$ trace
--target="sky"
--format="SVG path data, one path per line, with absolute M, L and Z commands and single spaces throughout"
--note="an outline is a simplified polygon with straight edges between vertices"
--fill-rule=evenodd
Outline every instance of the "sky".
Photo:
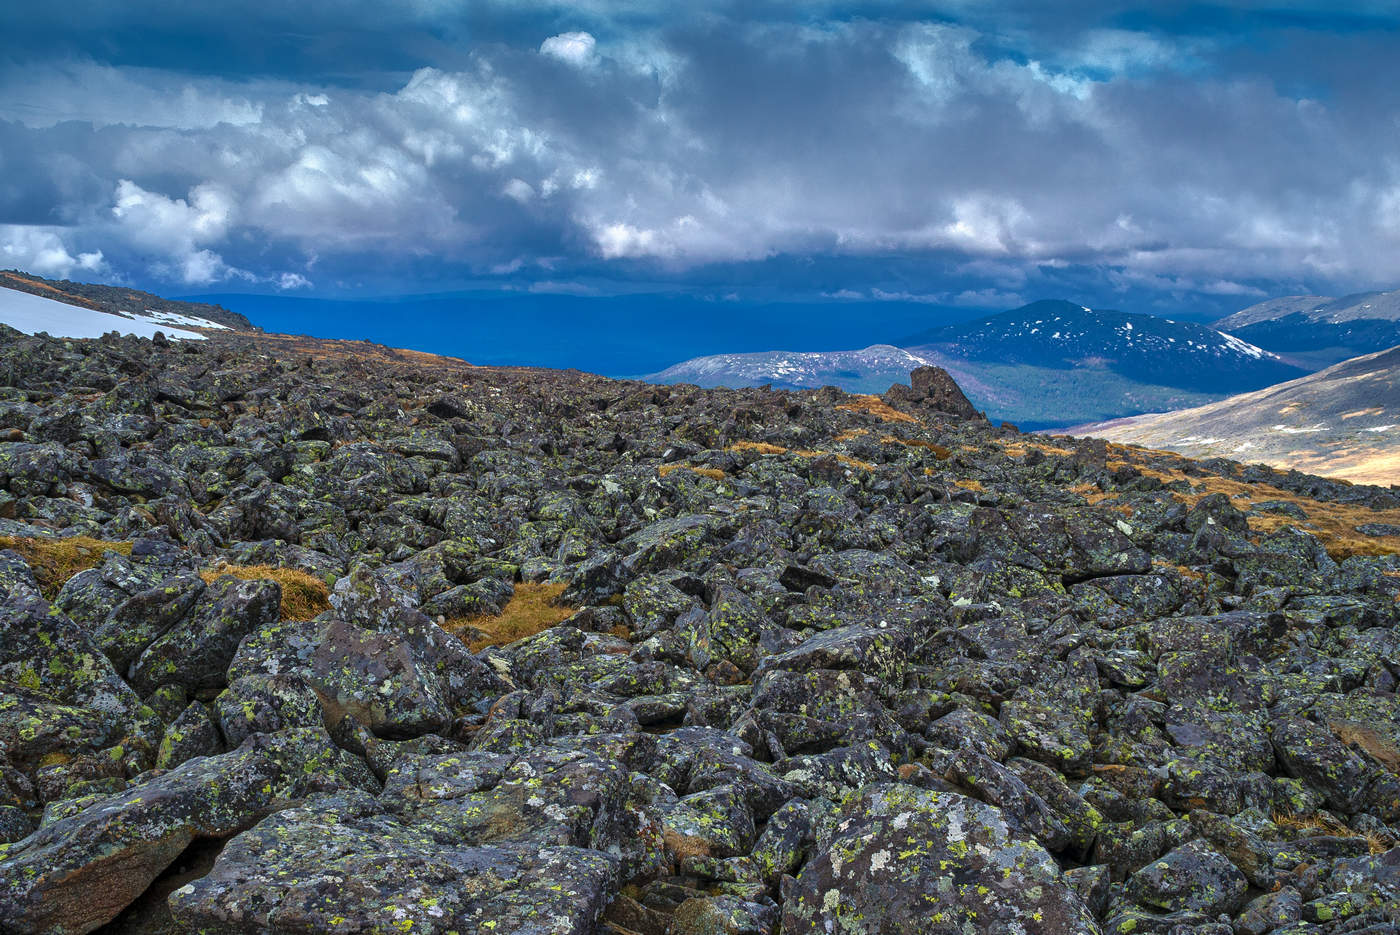
M 1224 314 L 1269 296 L 1302 292 L 1336 294 L 1400 286 L 1400 2 L 1191 3 L 764 0 L 725 2 L 466 0 L 248 0 L 232 5 L 159 0 L 0 4 L 0 264 L 48 276 L 127 283 L 167 294 L 243 293 L 338 298 L 476 290 L 589 297 L 659 293 L 745 303 L 810 301 L 865 310 L 881 302 L 996 310 L 1047 297 L 1171 314 Z

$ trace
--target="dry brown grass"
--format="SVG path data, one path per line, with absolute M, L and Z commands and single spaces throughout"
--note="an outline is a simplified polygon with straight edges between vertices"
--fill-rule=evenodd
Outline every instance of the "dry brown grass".
M 1370 854 L 1375 855 L 1384 853 L 1394 845 L 1394 841 L 1375 832 L 1359 832 L 1332 818 L 1320 814 L 1300 815 L 1286 812 L 1274 811 L 1271 816 L 1272 822 L 1280 828 L 1296 831 L 1311 836 L 1323 836 L 1362 839 L 1366 841 Z
M 1109 498 L 1110 494 L 1102 490 L 1095 484 L 1086 482 L 1071 487 L 1070 490 L 1084 498 L 1091 505 L 1096 505 L 1102 501 Z
M 446 376 L 454 372 L 476 371 L 480 369 L 461 359 L 407 349 L 393 348 L 364 341 L 317 338 L 301 335 L 239 333 L 232 335 L 223 332 L 221 340 L 249 344 L 267 353 L 289 360 L 305 358 L 324 361 L 366 361 L 396 365 L 406 365 Z M 518 368 L 506 368 L 493 368 L 499 371 L 512 371 Z
M 1176 572 L 1183 577 L 1192 580 L 1201 581 L 1205 580 L 1205 575 L 1201 572 L 1184 565 L 1177 565 L 1173 563 L 1162 560 L 1153 560 L 1152 564 L 1156 567 L 1172 570 Z
M 849 467 L 870 471 L 875 470 L 875 465 L 842 453 L 825 450 L 798 450 L 793 453 L 803 457 L 814 458 L 829 456 Z
M 919 421 L 914 417 L 895 409 L 883 401 L 879 396 L 871 395 L 856 395 L 851 397 L 851 401 L 835 407 L 840 410 L 864 412 L 874 416 L 883 422 L 910 423 L 915 423 Z
M 698 467 L 688 464 L 678 462 L 659 465 L 657 470 L 660 477 L 666 477 L 678 470 L 684 469 L 696 474 L 721 482 L 726 476 L 722 469 Z
M 328 587 L 325 582 L 306 572 L 296 569 L 263 565 L 245 566 L 222 563 L 217 566 L 200 571 L 200 577 L 209 584 L 226 574 L 244 580 L 272 580 L 281 586 L 280 618 L 284 620 L 301 621 L 309 620 L 330 609 Z
M 788 449 L 783 447 L 762 442 L 740 441 L 728 446 L 727 450 L 733 452 L 753 451 L 765 455 L 778 455 L 787 453 Z
M 985 492 L 985 487 L 979 480 L 973 479 L 959 479 L 953 481 L 953 485 L 975 492 Z
M 101 311 L 100 306 L 92 300 L 67 292 L 49 284 L 29 277 L 9 272 L 0 272 L 0 280 L 7 280 L 14 283 L 23 291 L 34 289 L 57 296 L 63 302 Z
M 1299 528 L 1315 535 L 1333 558 L 1339 561 L 1354 555 L 1400 554 L 1400 536 L 1370 537 L 1356 532 L 1355 526 L 1365 523 L 1400 524 L 1400 509 L 1374 510 L 1360 505 L 1314 500 L 1266 483 L 1246 483 L 1213 475 L 1192 477 L 1179 470 L 1163 470 L 1132 463 L 1139 472 L 1167 482 L 1185 480 L 1193 487 L 1190 493 L 1174 492 L 1172 496 L 1191 507 L 1209 494 L 1224 493 L 1237 508 L 1246 511 L 1262 501 L 1280 501 L 1296 505 L 1307 517 L 1306 521 L 1300 521 L 1283 514 L 1267 514 L 1249 518 L 1250 529 L 1256 533 L 1269 533 L 1285 528 Z M 1106 465 L 1111 470 L 1130 462 L 1123 460 L 1109 460 Z
M 712 853 L 708 842 L 703 839 L 683 835 L 672 829 L 666 829 L 663 833 L 663 840 L 666 849 L 675 859 L 679 860 L 689 857 L 708 857 Z
M 111 551 L 130 556 L 133 543 L 100 540 L 86 536 L 63 538 L 52 538 L 0 536 L 0 549 L 12 549 L 23 557 L 33 572 L 41 591 L 46 598 L 53 599 L 61 587 L 74 575 L 101 563 L 103 552 Z
M 730 445 L 727 450 L 736 452 L 747 451 L 754 451 L 767 455 L 777 455 L 791 453 L 802 457 L 813 458 L 831 456 L 846 466 L 869 471 L 875 470 L 875 465 L 842 453 L 826 450 L 801 449 L 792 450 L 771 444 L 741 441 Z
M 499 615 L 451 619 L 443 624 L 444 628 L 463 639 L 474 653 L 491 646 L 506 645 L 539 633 L 562 622 L 577 612 L 576 608 L 558 605 L 556 602 L 566 589 L 566 584 L 523 582 L 515 586 L 514 594 Z
M 1032 449 L 1040 450 L 1043 454 L 1064 456 L 1074 453 L 1071 449 L 1042 442 L 1035 442 L 1023 438 L 1014 440 L 998 438 L 992 442 L 1000 447 L 1009 457 L 1023 457 Z
M 902 439 L 892 435 L 886 435 L 879 440 L 885 444 L 897 444 L 907 447 L 928 449 L 939 460 L 947 460 L 952 454 L 952 450 L 942 445 L 919 439 Z

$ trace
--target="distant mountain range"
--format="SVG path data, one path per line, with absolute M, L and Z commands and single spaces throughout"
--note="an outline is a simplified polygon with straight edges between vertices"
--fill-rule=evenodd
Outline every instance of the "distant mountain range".
M 1195 408 L 1139 416 L 1071 429 L 1070 433 L 1176 451 L 1194 458 L 1217 456 L 1284 467 L 1366 483 L 1393 483 L 1400 479 L 1400 346 L 1355 358 L 1305 377 Z
M 831 384 L 853 392 L 878 392 L 905 380 L 911 367 L 930 363 L 948 369 L 974 404 L 995 419 L 1010 420 L 1027 429 L 1051 428 L 1128 414 L 1198 405 L 1235 393 L 1302 376 L 1309 371 L 1238 338 L 1201 325 L 1124 312 L 1092 309 L 1066 301 L 1042 301 L 986 318 L 917 333 L 900 342 L 904 347 L 878 345 L 854 352 L 774 352 L 712 355 L 682 362 L 647 378 L 657 382 L 736 387 L 769 384 L 781 388 L 803 388 Z
M 1308 295 L 1283 297 L 1262 302 L 1215 322 L 1213 327 L 1277 353 L 1289 361 L 1313 370 L 1357 356 L 1400 345 L 1400 289 L 1395 291 L 1359 293 L 1339 298 Z
M 1155 316 L 1094 309 L 1064 301 L 1045 300 L 983 319 L 933 329 L 899 343 L 915 351 L 935 351 L 960 360 L 1062 369 L 1104 368 L 1133 381 L 1205 392 L 1236 392 L 1302 376 L 1305 371 L 1246 341 L 1200 324 L 1173 321 Z

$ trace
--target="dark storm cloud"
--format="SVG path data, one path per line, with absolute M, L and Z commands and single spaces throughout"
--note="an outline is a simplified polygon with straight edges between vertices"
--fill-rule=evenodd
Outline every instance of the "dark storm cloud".
M 104 263 L 110 272 L 199 284 L 225 280 L 328 286 L 362 275 L 559 283 L 747 280 L 743 270 L 774 271 L 774 257 L 842 258 L 808 267 L 808 290 L 994 306 L 1048 287 L 1059 270 L 1093 270 L 1103 287 L 1242 298 L 1282 288 L 1357 288 L 1400 281 L 1400 67 L 1393 56 L 1397 19 L 1387 4 L 1328 18 L 1322 5 L 1155 6 L 1149 20 L 1125 4 L 1037 4 L 775 3 L 700 7 L 679 15 L 658 4 L 420 3 L 248 4 L 234 16 L 197 4 L 77 4 L 64 30 L 36 5 L 0 13 L 7 40 L 0 82 L 0 263 L 60 273 Z M 783 281 L 798 289 L 800 268 L 787 263 Z

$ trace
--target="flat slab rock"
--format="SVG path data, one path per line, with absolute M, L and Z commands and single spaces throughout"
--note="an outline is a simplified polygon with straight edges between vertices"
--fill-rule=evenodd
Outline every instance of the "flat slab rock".
M 326 797 L 269 818 L 230 842 L 209 874 L 175 891 L 168 900 L 176 922 L 208 935 L 275 931 L 280 933 L 495 932 L 525 935 L 581 935 L 594 931 L 594 922 L 611 898 L 616 883 L 617 859 L 595 850 L 568 846 L 540 847 L 532 843 L 466 844 L 386 813 L 372 796 L 350 794 Z

